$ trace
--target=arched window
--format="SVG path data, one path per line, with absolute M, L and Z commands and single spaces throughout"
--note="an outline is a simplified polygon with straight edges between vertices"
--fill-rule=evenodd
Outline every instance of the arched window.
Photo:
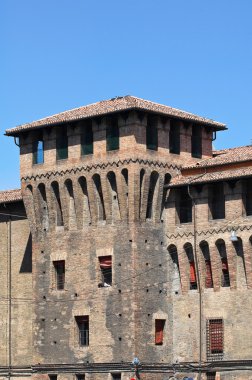
M 61 202 L 60 198 L 59 187 L 58 183 L 55 180 L 51 185 L 52 190 L 54 197 L 56 213 L 56 226 L 63 226 L 63 218 Z
M 95 190 L 95 194 L 97 202 L 98 218 L 98 220 L 106 220 L 105 210 L 103 196 L 102 190 L 101 183 L 100 175 L 96 174 L 93 175 L 93 179 Z
M 194 258 L 193 249 L 191 244 L 190 243 L 186 243 L 184 246 L 185 251 L 189 262 L 189 270 L 190 270 L 189 274 L 190 290 L 197 289 L 197 279 L 195 263 Z
M 206 241 L 202 241 L 200 244 L 200 248 L 204 259 L 205 269 L 205 288 L 212 288 L 213 286 L 212 270 L 210 256 L 209 246 L 207 242 Z
M 230 280 L 228 263 L 226 249 L 225 243 L 222 239 L 218 239 L 220 240 L 217 240 L 216 245 L 217 248 L 220 256 L 221 262 L 221 286 L 224 287 L 229 287 L 230 285 Z

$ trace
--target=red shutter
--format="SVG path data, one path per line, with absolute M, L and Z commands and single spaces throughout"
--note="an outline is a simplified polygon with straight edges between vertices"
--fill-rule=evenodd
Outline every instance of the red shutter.
M 205 287 L 207 288 L 211 288 L 213 287 L 212 272 L 211 268 L 211 264 L 210 260 L 206 260 L 205 263 Z
M 112 256 L 101 256 L 103 257 L 99 257 L 100 267 L 102 269 L 104 269 L 111 268 L 112 264 Z
M 190 283 L 194 283 L 198 282 L 196 280 L 196 275 L 194 261 L 190 262 Z
M 165 320 L 156 319 L 155 322 L 155 344 L 158 345 L 162 345 L 163 343 L 163 333 L 165 322 Z

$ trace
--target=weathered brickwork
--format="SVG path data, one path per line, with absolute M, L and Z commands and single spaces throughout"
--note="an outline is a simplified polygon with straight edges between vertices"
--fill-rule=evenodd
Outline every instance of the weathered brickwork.
M 58 123 L 33 124 L 40 129 L 25 127 L 6 133 L 19 137 L 21 186 L 24 209 L 21 202 L 8 203 L 6 214 L 27 215 L 27 219 L 2 215 L 0 224 L 2 285 L 1 291 L 2 305 L 0 358 L 5 377 L 9 373 L 18 377 L 33 376 L 34 380 L 76 379 L 77 374 L 88 380 L 105 380 L 139 378 L 143 380 L 165 380 L 174 375 L 177 380 L 186 377 L 210 379 L 210 371 L 215 379 L 252 379 L 252 370 L 250 361 L 252 354 L 251 311 L 252 271 L 252 235 L 251 216 L 244 202 L 245 179 L 227 180 L 223 184 L 224 218 L 219 218 L 209 203 L 213 197 L 214 185 L 204 180 L 204 171 L 196 176 L 202 176 L 201 182 L 194 186 L 192 180 L 186 182 L 186 175 L 178 180 L 182 167 L 190 166 L 190 176 L 197 172 L 197 161 L 212 158 L 212 139 L 216 130 L 225 128 L 220 124 L 202 120 L 200 137 L 194 141 L 193 128 L 198 127 L 199 120 L 189 120 L 174 116 L 170 117 L 145 110 L 130 109 L 117 112 L 111 108 L 111 114 L 93 116 L 87 120 L 67 120 L 68 150 L 67 159 L 57 160 L 56 140 L 62 125 Z M 119 127 L 119 149 L 108 151 L 107 130 L 112 121 Z M 81 155 L 82 133 L 88 128 L 92 128 L 93 136 L 92 154 Z M 209 343 L 214 332 L 208 328 L 211 320 L 221 321 L 223 328 L 216 343 Z M 34 143 L 38 138 L 43 140 L 43 162 L 34 164 Z M 179 153 L 170 153 L 174 148 L 169 140 L 175 122 L 179 130 Z M 157 131 L 157 146 L 147 149 L 147 130 L 150 125 Z M 131 360 L 137 356 L 141 362 L 136 374 Z M 231 231 L 235 231 L 239 239 L 235 242 L 230 240 Z M 6 210 L 6 205 L 2 201 L 1 210 Z

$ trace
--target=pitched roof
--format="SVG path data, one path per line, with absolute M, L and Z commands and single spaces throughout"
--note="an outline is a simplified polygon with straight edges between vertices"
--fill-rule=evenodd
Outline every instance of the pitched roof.
M 189 184 L 198 184 L 212 182 L 216 182 L 225 180 L 229 180 L 250 177 L 252 177 L 252 167 L 247 167 L 245 168 L 241 168 L 232 170 L 232 169 L 224 171 L 219 171 L 194 175 L 190 176 L 186 176 L 180 175 L 172 179 L 168 187 L 172 187 L 185 186 Z
M 121 111 L 136 110 L 148 111 L 159 114 L 190 121 L 201 124 L 211 126 L 218 130 L 226 129 L 226 125 L 213 120 L 195 115 L 178 109 L 163 105 L 139 98 L 131 96 L 124 96 L 110 99 L 77 108 L 63 112 L 35 121 L 17 126 L 17 127 L 6 130 L 6 135 L 17 135 L 23 131 L 72 121 L 76 121 L 82 119 L 110 114 Z
M 218 151 L 214 151 L 214 157 L 213 157 L 198 161 L 196 164 L 185 167 L 182 168 L 184 169 L 203 168 L 214 166 L 225 165 L 233 163 L 242 162 L 244 162 L 252 160 L 252 145 L 248 146 L 244 146 L 226 149 L 225 149 Z
M 14 190 L 10 190 L 0 191 L 0 203 L 7 203 L 21 201 L 22 199 L 21 190 L 19 189 L 12 189 Z

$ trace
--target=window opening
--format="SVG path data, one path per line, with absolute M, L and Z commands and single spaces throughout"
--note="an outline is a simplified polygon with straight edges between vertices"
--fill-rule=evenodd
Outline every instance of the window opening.
M 217 183 L 212 186 L 211 190 L 210 201 L 210 210 L 212 219 L 224 219 L 225 217 L 225 202 L 224 187 L 223 183 Z
M 54 375 L 49 375 L 49 379 L 52 380 L 57 380 L 57 375 L 53 374 Z
M 247 179 L 245 183 L 245 207 L 246 215 L 248 216 L 252 216 L 252 179 Z
M 163 319 L 156 319 L 155 322 L 155 345 L 161 345 L 163 344 L 164 334 L 165 320 Z
M 177 121 L 171 120 L 170 122 L 169 141 L 169 147 L 170 153 L 179 154 L 180 154 L 180 127 Z
M 192 221 L 192 200 L 189 195 L 186 187 L 184 188 L 179 189 L 178 199 L 177 206 L 177 210 L 180 224 L 181 223 L 191 223 Z
M 87 120 L 85 124 L 85 128 L 82 133 L 81 136 L 81 154 L 82 156 L 85 155 L 93 154 L 93 137 L 92 122 L 91 120 Z
M 184 247 L 186 253 L 189 261 L 189 274 L 190 290 L 192 290 L 197 289 L 197 279 L 195 265 L 193 252 L 192 245 L 190 244 L 186 244 Z
M 85 380 L 85 375 L 83 374 L 76 374 L 76 380 Z
M 99 287 L 108 287 L 112 285 L 112 256 L 101 256 L 103 257 L 99 257 L 99 261 L 101 273 L 101 283 L 99 283 Z
M 120 149 L 119 148 L 119 132 L 118 121 L 117 119 L 113 119 L 107 122 L 110 124 L 107 127 L 106 131 L 106 135 L 107 151 L 116 150 Z
M 192 157 L 199 158 L 203 157 L 202 156 L 202 127 L 200 126 L 192 126 L 191 146 L 191 151 Z
M 147 118 L 146 135 L 146 143 L 147 149 L 153 150 L 157 150 L 158 148 L 158 133 L 157 122 L 157 118 L 149 117 Z
M 229 287 L 230 285 L 230 280 L 228 262 L 227 257 L 225 244 L 224 241 L 218 241 L 216 244 L 217 247 L 221 258 L 221 267 L 222 271 L 221 278 L 221 286 L 224 287 Z
M 216 378 L 216 372 L 207 372 L 206 375 L 207 380 L 215 380 Z
M 44 143 L 42 139 L 39 139 L 33 143 L 33 164 L 43 164 L 44 162 Z
M 110 375 L 112 375 L 112 380 L 121 380 L 121 373 L 115 373 Z
M 150 181 L 149 188 L 147 204 L 146 217 L 148 219 L 152 219 L 154 216 L 154 212 L 155 208 L 153 205 L 155 199 L 157 195 L 156 193 L 157 191 L 157 184 L 159 176 L 157 172 L 152 172 L 150 177 Z
M 224 349 L 223 351 L 224 341 L 224 340 L 223 319 L 209 319 L 207 322 L 207 359 L 210 360 L 221 360 L 223 357 Z
M 61 261 L 54 261 L 53 263 L 55 271 L 55 285 L 57 290 L 62 290 L 64 289 L 65 281 L 65 261 L 63 260 L 59 260 Z
M 78 342 L 80 346 L 88 346 L 89 344 L 89 316 L 77 316 L 75 317 L 78 330 Z
M 57 130 L 56 147 L 56 154 L 57 160 L 67 159 L 68 157 L 68 143 L 67 128 L 65 127 L 60 127 L 58 131 Z
M 205 264 L 205 288 L 212 288 L 213 286 L 213 281 L 211 263 L 210 256 L 209 247 L 208 243 L 204 241 L 205 242 L 200 243 L 200 247 L 204 258 Z

